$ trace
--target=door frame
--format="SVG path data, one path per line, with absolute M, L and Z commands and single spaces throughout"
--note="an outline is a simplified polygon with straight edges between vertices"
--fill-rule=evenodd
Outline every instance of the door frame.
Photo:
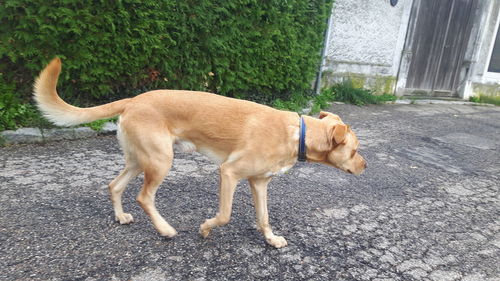
M 417 27 L 417 21 L 420 10 L 420 2 L 426 0 L 412 0 L 410 4 L 410 12 L 404 44 L 401 54 L 395 90 L 395 94 L 398 96 L 404 96 L 406 95 L 432 97 L 436 94 L 442 93 L 442 91 L 432 89 L 428 90 L 409 88 L 406 87 L 411 62 L 413 58 L 412 47 L 413 40 L 411 40 Z M 460 81 L 452 93 L 454 97 L 459 97 L 463 98 L 464 94 L 464 89 L 470 76 L 470 68 L 473 57 L 477 49 L 476 41 L 481 30 L 481 17 L 485 5 L 482 5 L 481 1 L 479 1 L 473 14 L 471 33 L 465 44 L 466 49 L 464 55 L 463 64 L 460 70 Z
M 491 57 L 493 52 L 494 47 L 497 36 L 500 36 L 499 31 L 500 33 L 500 16 L 498 16 L 495 23 L 495 29 L 492 36 L 491 41 L 490 45 L 489 50 L 487 54 L 487 59 L 484 68 L 484 74 L 485 78 L 488 78 L 496 80 L 500 80 L 500 73 L 496 72 L 489 72 L 488 69 L 491 61 Z

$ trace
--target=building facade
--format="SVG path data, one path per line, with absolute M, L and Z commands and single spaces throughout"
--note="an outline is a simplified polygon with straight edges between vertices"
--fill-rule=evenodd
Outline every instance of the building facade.
M 424 96 L 466 98 L 475 95 L 500 96 L 500 37 L 498 30 L 500 19 L 500 0 L 351 0 L 336 0 L 332 12 L 332 17 L 330 21 L 322 70 L 322 88 L 349 78 L 355 86 L 373 89 L 378 93 L 393 93 L 399 96 Z

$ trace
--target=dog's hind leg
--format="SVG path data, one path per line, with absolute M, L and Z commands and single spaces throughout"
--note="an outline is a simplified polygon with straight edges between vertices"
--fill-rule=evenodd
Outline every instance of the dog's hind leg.
M 133 150 L 129 145 L 130 141 L 129 141 L 121 128 L 121 123 L 120 121 L 117 133 L 117 137 L 119 141 L 121 147 L 123 151 L 126 162 L 125 168 L 109 185 L 109 192 L 113 207 L 115 215 L 115 220 L 122 224 L 128 224 L 133 222 L 133 218 L 131 214 L 127 213 L 124 213 L 122 205 L 122 195 L 128 183 L 142 171 L 139 166 Z
M 128 161 L 127 165 L 123 171 L 109 184 L 109 190 L 110 196 L 115 214 L 115 219 L 121 223 L 119 224 L 128 224 L 133 222 L 133 218 L 131 214 L 127 213 L 124 213 L 122 206 L 122 200 L 121 202 L 122 195 L 126 187 L 130 180 L 137 176 L 141 171 L 135 162 L 131 163 L 132 162 Z
M 138 159 L 141 167 L 144 171 L 144 184 L 137 197 L 137 201 L 149 217 L 157 230 L 162 236 L 171 237 L 175 236 L 177 232 L 173 227 L 169 225 L 167 221 L 160 215 L 155 206 L 155 195 L 160 185 L 170 169 L 172 165 L 173 157 L 173 143 L 171 138 L 167 135 L 160 136 L 158 135 L 154 136 L 150 134 L 148 137 L 150 139 L 141 141 L 141 146 L 138 150 Z
M 284 237 L 275 235 L 273 233 L 269 221 L 268 211 L 267 204 L 267 188 L 268 184 L 271 179 L 270 176 L 266 178 L 249 178 L 249 181 L 253 197 L 255 210 L 256 211 L 257 225 L 258 230 L 263 234 L 268 244 L 269 244 L 277 248 L 281 248 L 287 246 L 287 242 Z

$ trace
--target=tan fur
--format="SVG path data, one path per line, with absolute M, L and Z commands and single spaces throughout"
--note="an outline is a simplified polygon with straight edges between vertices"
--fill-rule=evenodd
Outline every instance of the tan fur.
M 59 98 L 56 87 L 61 68 L 61 62 L 57 57 L 42 71 L 35 84 L 34 95 L 40 109 L 48 119 L 59 125 L 72 125 L 120 115 L 118 137 L 126 159 L 126 168 L 108 185 L 116 219 L 122 224 L 133 223 L 133 216 L 123 211 L 121 197 L 128 182 L 140 173 L 144 173 L 144 183 L 137 198 L 140 205 L 150 217 L 154 226 L 162 236 L 174 237 L 177 233 L 159 213 L 154 205 L 155 193 L 171 167 L 173 158 L 173 145 L 177 143 L 188 150 L 197 150 L 220 164 L 220 200 L 219 212 L 200 226 L 201 236 L 207 237 L 212 228 L 226 224 L 230 221 L 233 196 L 238 180 L 249 179 L 256 210 L 257 225 L 269 244 L 278 248 L 286 246 L 287 242 L 283 237 L 274 235 L 269 224 L 267 205 L 267 187 L 272 175 L 289 168 L 297 162 L 300 118 L 296 113 L 278 110 L 251 102 L 229 98 L 202 92 L 167 90 L 152 91 L 134 97 L 91 108 L 80 108 L 69 105 Z M 309 162 L 317 162 L 333 166 L 353 174 L 359 174 L 366 168 L 366 161 L 356 152 L 359 143 L 354 133 L 338 116 L 327 112 L 320 112 L 320 119 L 305 116 L 307 157 Z

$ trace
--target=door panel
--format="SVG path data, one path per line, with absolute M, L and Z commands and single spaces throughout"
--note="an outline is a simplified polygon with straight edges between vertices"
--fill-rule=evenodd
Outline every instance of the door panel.
M 405 50 L 412 55 L 408 66 L 405 89 L 412 90 L 405 92 L 411 94 L 417 93 L 435 96 L 456 96 L 456 92 L 460 82 L 460 75 L 462 71 L 465 53 L 472 27 L 473 19 L 477 5 L 477 0 L 414 0 Z

